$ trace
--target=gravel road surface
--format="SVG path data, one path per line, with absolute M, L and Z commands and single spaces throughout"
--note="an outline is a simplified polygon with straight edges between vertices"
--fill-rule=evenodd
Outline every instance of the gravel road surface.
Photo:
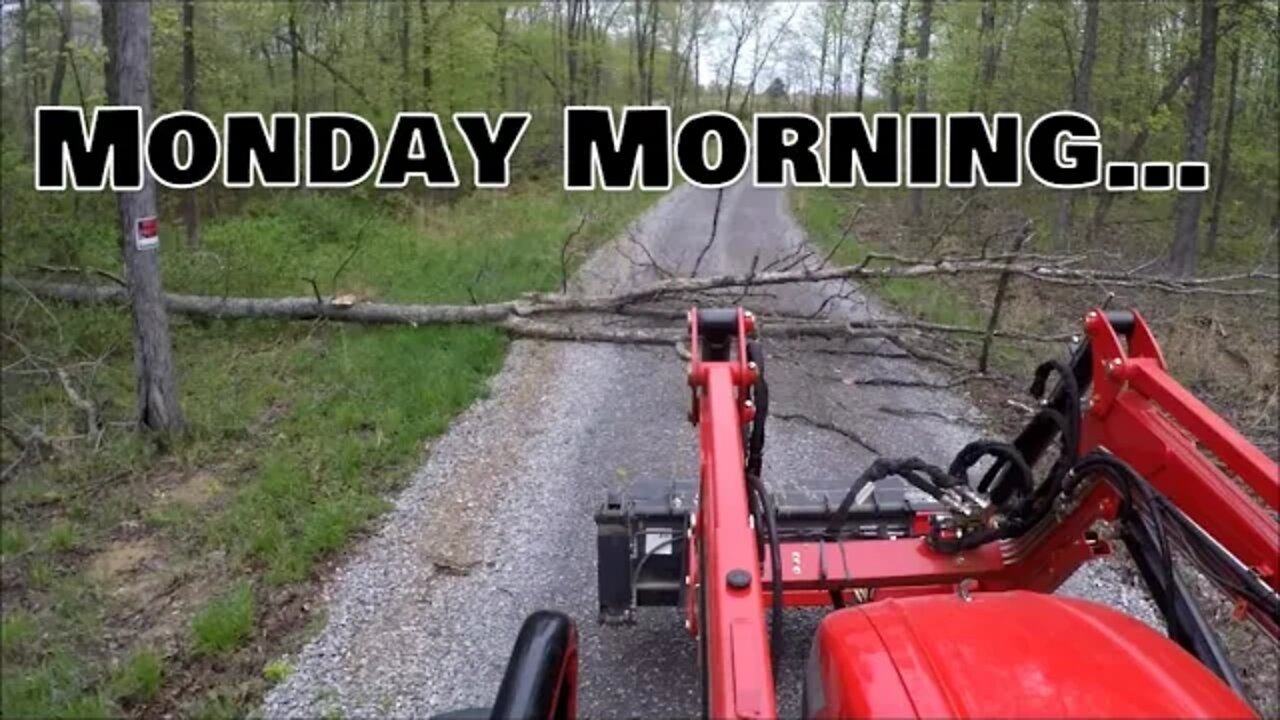
M 270 693 L 263 712 L 269 717 L 313 717 L 334 712 L 346 717 L 417 717 L 491 702 L 520 623 L 527 614 L 541 608 L 560 609 L 576 619 L 581 636 L 580 707 L 583 717 L 693 717 L 699 712 L 695 644 L 685 633 L 677 610 L 646 610 L 633 628 L 600 627 L 596 621 L 594 513 L 607 491 L 640 479 L 695 478 L 696 438 L 685 417 L 689 401 L 683 362 L 668 348 L 515 342 L 488 398 L 473 405 L 437 443 L 379 533 L 360 548 L 327 587 L 328 626 L 293 659 L 294 673 Z M 857 379 L 880 378 L 938 383 L 942 378 L 880 340 L 850 346 L 856 353 L 829 354 L 812 344 L 773 341 L 766 345 L 772 404 L 764 477 L 771 488 L 784 492 L 839 495 L 875 455 L 921 457 L 944 465 L 961 446 L 982 433 L 980 414 L 957 392 L 854 384 Z M 790 255 L 805 241 L 782 192 L 742 184 L 724 191 L 715 242 L 703 257 L 699 274 L 740 271 Z M 710 236 L 717 192 L 684 186 L 672 191 L 634 225 L 633 236 L 663 268 L 689 273 Z M 624 237 L 595 254 L 578 275 L 585 289 L 601 291 L 654 279 L 654 270 L 636 242 Z M 1154 609 L 1115 566 L 1102 565 L 1077 574 L 1063 592 L 1101 599 L 1156 624 Z M 779 697 L 783 714 L 798 714 L 799 673 L 818 614 L 789 614 Z M 775 310 L 814 311 L 839 285 L 778 288 L 754 305 Z M 888 315 L 873 300 L 854 294 L 827 309 L 851 318 Z M 815 422 L 851 430 L 857 439 L 815 426 Z

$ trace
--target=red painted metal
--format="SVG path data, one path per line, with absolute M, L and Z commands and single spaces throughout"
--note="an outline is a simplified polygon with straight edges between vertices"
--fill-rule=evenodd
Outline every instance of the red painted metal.
M 760 564 L 755 531 L 749 523 L 749 508 L 744 469 L 743 425 L 749 421 L 751 408 L 747 404 L 744 389 L 755 382 L 755 372 L 748 367 L 744 347 L 753 322 L 742 310 L 738 311 L 738 355 L 728 362 L 703 362 L 699 350 L 696 312 L 690 313 L 691 345 L 690 381 L 694 395 L 693 418 L 700 428 L 700 489 L 697 520 L 693 529 L 696 551 L 705 555 L 706 576 L 697 578 L 698 587 L 706 590 L 706 618 L 691 617 L 691 626 L 707 636 L 709 709 L 713 718 L 771 718 L 777 716 L 769 651 L 761 605 Z M 733 587 L 726 581 L 730 572 L 745 572 L 750 579 L 745 587 Z
M 1064 717 L 1187 718 L 1253 717 L 1252 710 L 1192 656 L 1137 620 L 1094 603 L 1031 592 L 974 593 L 966 599 L 950 594 L 878 601 L 828 614 L 815 635 L 816 651 L 808 679 L 809 711 L 817 718 L 885 717 L 976 718 L 1060 718 Z
M 1075 714 L 1193 716 L 1227 710 L 1235 716 L 1252 714 L 1223 684 L 1174 644 L 1091 606 L 1016 592 L 954 607 L 956 590 L 1052 592 L 1084 562 L 1110 549 L 1090 531 L 1097 522 L 1115 519 L 1120 497 L 1108 482 L 1088 484 L 1074 506 L 1020 537 L 957 554 L 936 553 L 924 541 L 927 522 L 913 522 L 910 536 L 897 539 L 783 543 L 781 569 L 758 554 L 755 531 L 749 523 L 742 428 L 754 416 L 744 390 L 757 379 L 742 350 L 754 324 L 749 314 L 738 311 L 738 354 L 726 362 L 701 361 L 696 312 L 690 312 L 692 419 L 700 435 L 700 499 L 688 554 L 691 588 L 706 586 L 707 610 L 702 617 L 693 591 L 687 609 L 691 632 L 707 634 L 710 711 L 715 718 L 770 717 L 777 713 L 762 609 L 777 578 L 788 606 L 828 606 L 832 589 L 872 598 L 871 603 L 830 615 L 819 634 L 823 673 L 847 683 L 848 700 L 833 705 L 835 716 L 1032 716 Z M 1274 509 L 1280 507 L 1280 473 L 1276 465 L 1166 374 L 1163 357 L 1147 325 L 1136 312 L 1126 347 L 1101 311 L 1092 311 L 1084 318 L 1093 357 L 1093 387 L 1082 422 L 1082 453 L 1101 447 L 1121 458 L 1273 588 L 1280 590 L 1280 525 L 1204 453 L 1210 453 Z M 1157 698 L 1144 705 L 1134 698 L 1132 672 L 1077 670 L 1081 660 L 1112 665 L 1116 657 L 1128 657 Z M 951 661 L 942 648 L 965 658 L 966 675 L 936 674 Z M 1006 705 L 981 704 L 974 678 L 995 683 L 989 693 Z M 734 590 L 725 583 L 730 569 L 749 573 L 749 587 Z M 1010 690 L 1009 682 L 1029 672 L 1044 680 Z M 1040 642 L 1048 631 L 1061 631 L 1063 644 Z M 957 632 L 968 638 L 958 646 L 947 645 Z M 705 555 L 706 577 L 699 576 L 699 555 Z M 1263 627 L 1278 637 L 1280 629 L 1263 621 Z M 1054 701 L 1040 697 L 1062 687 Z M 1087 645 L 1084 636 L 1104 645 Z

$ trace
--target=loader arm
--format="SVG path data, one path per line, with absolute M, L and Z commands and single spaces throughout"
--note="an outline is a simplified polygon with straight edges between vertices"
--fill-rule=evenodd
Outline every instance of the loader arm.
M 836 533 L 776 532 L 766 553 L 745 467 L 751 463 L 742 439 L 757 417 L 750 390 L 762 380 L 747 351 L 756 320 L 742 310 L 694 310 L 689 315 L 691 419 L 699 428 L 700 466 L 697 506 L 687 545 L 687 625 L 702 647 L 706 715 L 713 717 L 773 717 L 777 711 L 764 609 L 777 593 L 785 606 L 817 606 L 941 593 L 1026 590 L 1052 592 L 1083 563 L 1110 550 L 1092 528 L 1101 521 L 1122 521 L 1123 535 L 1170 625 L 1171 636 L 1234 689 L 1240 687 L 1216 639 L 1171 569 L 1170 541 L 1152 528 L 1153 516 L 1185 523 L 1182 549 L 1237 601 L 1239 608 L 1275 638 L 1277 633 L 1280 484 L 1278 466 L 1170 377 L 1150 330 L 1137 312 L 1091 311 L 1084 319 L 1086 338 L 1073 355 L 1069 370 L 1075 382 L 1062 381 L 1043 403 L 1061 418 L 1077 417 L 1079 463 L 1058 479 L 1065 486 L 1016 532 L 973 524 L 985 512 L 968 485 L 939 488 L 940 507 L 917 511 L 907 532 L 869 540 L 845 525 L 855 515 L 847 502 L 826 525 Z M 1071 423 L 1037 418 L 1013 445 L 1030 467 Z M 994 498 L 1020 459 L 997 454 L 990 491 Z M 886 461 L 868 471 L 873 480 L 885 474 L 912 475 L 910 462 Z M 966 544 L 965 537 L 990 540 Z

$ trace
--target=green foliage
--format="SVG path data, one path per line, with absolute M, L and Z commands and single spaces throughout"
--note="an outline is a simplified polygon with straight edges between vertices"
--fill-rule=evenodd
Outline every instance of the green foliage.
M 84 669 L 68 655 L 59 654 L 43 660 L 33 667 L 23 668 L 23 672 L 15 672 L 6 662 L 0 681 L 0 716 L 8 718 L 39 717 L 80 718 L 100 718 L 115 714 L 111 705 L 103 696 L 85 689 Z
M 38 631 L 34 617 L 30 613 L 20 610 L 6 612 L 0 620 L 0 656 L 9 659 L 19 659 L 32 649 L 32 645 Z
M 71 522 L 61 520 L 55 522 L 48 532 L 45 538 L 46 547 L 53 552 L 64 552 L 71 549 L 77 544 L 78 536 L 76 528 Z
M 110 692 L 118 701 L 145 702 L 153 698 L 160 688 L 163 677 L 163 660 L 155 652 L 144 650 L 133 654 L 123 666 L 118 669 L 109 682 Z
M 29 545 L 29 540 L 23 528 L 14 523 L 5 523 L 0 529 L 0 557 L 22 553 Z
M 278 659 L 267 663 L 264 667 L 263 672 L 263 676 L 266 681 L 273 685 L 280 683 L 293 673 L 293 668 L 290 663 L 282 659 Z
M 255 603 L 252 587 L 246 583 L 242 583 L 235 588 L 211 600 L 194 617 L 192 624 L 197 652 L 204 654 L 221 654 L 237 648 L 251 636 L 254 627 Z

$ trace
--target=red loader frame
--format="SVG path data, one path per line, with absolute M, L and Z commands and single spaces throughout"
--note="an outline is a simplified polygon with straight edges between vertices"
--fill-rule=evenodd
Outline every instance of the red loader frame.
M 763 609 L 777 590 L 786 606 L 825 606 L 852 593 L 879 598 L 976 590 L 1053 591 L 1084 562 L 1110 550 L 1091 530 L 1099 521 L 1115 521 L 1126 501 L 1120 488 L 1100 475 L 1074 479 L 1081 491 L 1025 534 L 956 552 L 939 552 L 925 535 L 936 513 L 919 512 L 907 536 L 883 539 L 781 541 L 781 568 L 760 551 L 745 463 L 744 429 L 756 418 L 751 390 L 760 378 L 760 369 L 746 352 L 756 324 L 752 314 L 739 310 L 690 312 L 691 360 L 687 377 L 692 390 L 691 420 L 698 426 L 700 445 L 699 502 L 686 549 L 688 629 L 702 644 L 705 716 L 721 718 L 771 718 L 777 715 L 770 648 Z M 1103 450 L 1128 464 L 1192 523 L 1271 591 L 1280 591 L 1280 530 L 1274 512 L 1280 509 L 1280 472 L 1273 462 L 1171 378 L 1150 329 L 1137 313 L 1093 310 L 1084 317 L 1087 338 L 1073 360 L 1073 369 L 1085 389 L 1092 382 L 1080 425 L 1081 451 Z M 1032 460 L 1049 442 L 1046 429 L 1033 423 L 1014 444 Z M 1274 617 L 1240 598 L 1238 606 L 1275 638 L 1280 632 Z M 1268 512 L 1222 470 L 1221 463 L 1270 508 Z M 1165 614 L 1192 612 L 1172 602 Z

